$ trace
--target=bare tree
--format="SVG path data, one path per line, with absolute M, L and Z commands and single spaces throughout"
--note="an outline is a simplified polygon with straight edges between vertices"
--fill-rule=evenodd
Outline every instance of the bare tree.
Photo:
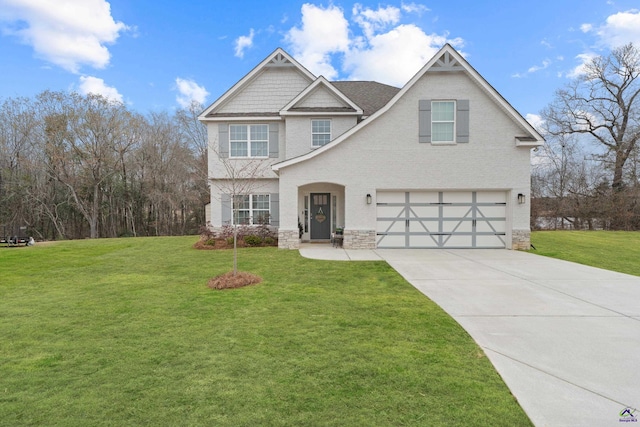
M 553 135 L 574 134 L 585 135 L 604 148 L 602 158 L 609 161 L 612 169 L 611 187 L 616 191 L 624 187 L 624 173 L 625 165 L 640 138 L 640 51 L 632 43 L 611 51 L 609 55 L 596 57 L 585 65 L 584 74 L 570 83 L 567 87 L 556 92 L 555 99 L 541 114 L 549 126 L 549 130 Z
M 0 224 L 16 222 L 30 226 L 36 236 L 45 239 L 108 236 L 194 234 L 205 221 L 203 207 L 209 200 L 206 129 L 197 119 L 198 106 L 171 114 L 160 112 L 144 116 L 132 112 L 120 103 L 115 103 L 96 95 L 84 96 L 72 93 L 45 91 L 33 99 L 23 98 L 0 100 Z
M 130 114 L 123 104 L 109 100 L 99 95 L 90 94 L 85 97 L 75 93 L 68 94 L 64 93 L 45 92 L 38 97 L 40 107 L 45 111 L 44 122 L 44 133 L 47 139 L 48 171 L 51 176 L 66 187 L 75 206 L 90 226 L 90 238 L 98 238 L 98 222 L 101 215 L 101 206 L 104 195 L 104 189 L 108 179 L 118 171 L 118 149 L 128 144 L 120 144 L 124 140 L 128 140 L 129 122 Z
M 183 144 L 188 147 L 192 154 L 190 161 L 184 165 L 188 167 L 191 176 L 190 181 L 200 206 L 204 207 L 210 200 L 210 194 L 208 182 L 208 142 L 207 129 L 205 124 L 198 120 L 198 116 L 204 108 L 200 103 L 193 101 L 188 108 L 178 110 L 174 117 L 182 137 Z M 197 209 L 197 215 L 195 215 L 199 223 L 203 224 L 205 221 L 203 209 Z
M 209 182 L 224 196 L 220 202 L 232 211 L 233 240 L 234 244 L 233 265 L 233 275 L 237 274 L 237 249 L 238 227 L 242 221 L 238 213 L 244 199 L 260 188 L 264 183 L 264 178 L 269 169 L 270 163 L 264 160 L 246 159 L 234 159 L 227 156 L 220 156 L 215 148 L 211 148 L 220 171 L 215 174 L 223 178 L 211 178 Z M 212 147 L 217 147 L 217 144 L 212 144 Z

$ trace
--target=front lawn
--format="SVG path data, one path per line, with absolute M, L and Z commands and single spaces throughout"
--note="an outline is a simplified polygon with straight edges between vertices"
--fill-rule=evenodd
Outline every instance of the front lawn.
M 640 276 L 640 232 L 608 231 L 538 231 L 532 233 L 531 240 L 536 249 L 530 252 L 552 257 L 619 272 Z
M 231 270 L 232 251 L 200 251 L 193 249 L 194 237 L 70 241 L 25 248 L 0 248 L 0 426 L 101 426 L 466 426 L 470 425 L 511 426 L 531 425 L 528 419 L 477 345 L 454 321 L 383 262 L 332 262 L 303 259 L 298 252 L 266 248 L 240 249 L 239 268 L 263 277 L 262 284 L 220 292 L 206 287 L 209 278 Z

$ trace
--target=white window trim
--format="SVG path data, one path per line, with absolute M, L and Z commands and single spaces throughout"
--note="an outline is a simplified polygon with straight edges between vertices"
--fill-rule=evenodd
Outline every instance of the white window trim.
M 235 202 L 233 199 L 231 205 L 231 224 L 234 225 L 250 225 L 248 226 L 260 225 L 259 223 L 255 223 L 254 220 L 256 218 L 255 213 L 257 211 L 265 211 L 262 209 L 254 208 L 253 196 L 266 196 L 268 199 L 269 206 L 268 210 L 269 220 L 268 226 L 271 222 L 271 198 L 270 194 L 262 193 L 254 193 L 250 194 L 238 195 L 238 197 L 249 197 L 249 209 L 240 209 L 244 211 L 249 210 L 249 224 L 236 223 L 236 214 L 237 210 L 235 207 Z
M 229 158 L 234 159 L 265 159 L 269 158 L 269 125 L 264 123 L 233 123 L 228 125 L 229 145 Z M 267 145 L 267 154 L 263 156 L 251 156 L 251 125 L 260 125 L 267 126 L 267 137 L 266 141 Z M 236 156 L 232 155 L 232 142 L 237 142 L 231 138 L 231 126 L 247 126 L 247 156 Z
M 456 132 L 457 108 L 457 103 L 455 99 L 435 99 L 431 101 L 431 144 L 436 145 L 457 145 Z M 433 104 L 440 102 L 449 102 L 453 103 L 453 121 L 435 121 L 433 118 L 433 113 L 434 111 Z M 435 134 L 433 126 L 434 123 L 453 123 L 452 141 L 434 141 L 434 134 Z
M 322 145 L 314 145 L 313 142 L 313 135 L 316 134 L 321 135 L 325 135 L 326 133 L 325 132 L 319 133 L 314 133 L 313 130 L 313 125 L 314 121 L 328 121 L 329 123 L 329 141 L 327 141 L 327 144 L 332 140 L 333 124 L 331 119 L 329 118 L 314 118 L 310 120 L 311 136 L 311 145 L 312 149 L 316 149 L 326 145 L 326 144 Z

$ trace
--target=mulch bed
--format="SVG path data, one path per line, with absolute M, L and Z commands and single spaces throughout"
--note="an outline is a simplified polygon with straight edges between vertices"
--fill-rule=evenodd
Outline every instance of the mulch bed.
M 232 289 L 257 284 L 263 281 L 261 277 L 245 272 L 237 272 L 235 275 L 233 272 L 229 272 L 213 278 L 209 280 L 208 285 L 209 288 L 218 290 L 225 289 Z

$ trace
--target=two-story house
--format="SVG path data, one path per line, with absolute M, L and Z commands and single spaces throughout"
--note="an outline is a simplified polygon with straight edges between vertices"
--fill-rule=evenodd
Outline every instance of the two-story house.
M 446 45 L 401 89 L 374 82 L 349 81 L 333 82 L 313 75 L 281 48 L 272 53 L 203 112 L 198 119 L 207 124 L 209 139 L 209 175 L 211 182 L 211 225 L 215 228 L 234 222 L 250 224 L 268 219 L 272 227 L 277 227 L 280 248 L 297 248 L 301 242 L 328 241 L 337 228 L 343 230 L 345 248 L 529 248 L 530 149 L 544 143 L 538 132 L 450 45 Z M 235 174 L 234 182 L 250 177 L 252 185 L 227 190 L 230 174 Z M 235 189 L 248 188 L 245 194 Z M 230 194 L 241 194 L 232 200 Z

